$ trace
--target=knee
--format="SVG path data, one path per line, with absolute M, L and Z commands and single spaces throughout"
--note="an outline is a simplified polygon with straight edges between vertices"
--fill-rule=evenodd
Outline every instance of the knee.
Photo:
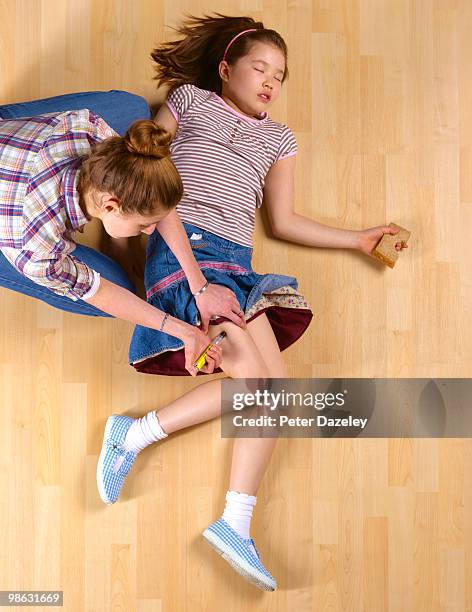
M 222 369 L 232 378 L 267 378 L 271 377 L 270 371 L 266 364 L 264 359 L 248 333 L 238 329 L 231 329 L 223 348 L 223 352 Z
M 227 359 L 223 365 L 226 366 L 225 372 L 232 378 L 269 378 L 271 377 L 269 369 L 262 357 L 257 350 L 248 350 L 239 354 L 232 359 Z

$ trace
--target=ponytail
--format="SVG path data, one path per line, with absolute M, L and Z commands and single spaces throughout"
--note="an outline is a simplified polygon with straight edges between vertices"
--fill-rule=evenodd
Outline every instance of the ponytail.
M 252 17 L 231 17 L 216 13 L 215 16 L 205 16 L 201 18 L 191 16 L 176 30 L 183 38 L 179 40 L 164 43 L 152 51 L 151 56 L 155 63 L 157 85 L 166 85 L 172 90 L 184 84 L 192 84 L 202 89 L 221 93 L 221 81 L 219 75 L 219 64 L 223 59 L 227 46 L 238 33 L 251 29 L 255 30 L 238 37 L 231 45 L 227 51 L 225 59 L 231 66 L 240 58 L 246 55 L 254 42 L 264 42 L 279 48 L 287 61 L 287 47 L 282 37 L 274 30 L 265 29 L 262 22 L 256 22 Z M 286 67 L 283 80 L 289 75 Z

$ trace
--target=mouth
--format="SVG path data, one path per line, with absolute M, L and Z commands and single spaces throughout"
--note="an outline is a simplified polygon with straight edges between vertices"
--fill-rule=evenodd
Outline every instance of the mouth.
M 270 101 L 271 97 L 271 96 L 267 94 L 261 93 L 262 94 L 258 94 L 258 98 L 264 102 L 267 103 Z

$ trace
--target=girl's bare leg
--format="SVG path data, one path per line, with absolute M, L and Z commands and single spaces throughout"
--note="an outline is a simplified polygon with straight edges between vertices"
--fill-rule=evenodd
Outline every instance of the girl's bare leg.
M 220 380 L 213 380 L 200 385 L 193 389 L 156 412 L 161 426 L 167 434 L 169 434 L 184 428 L 213 419 L 221 415 L 221 384 Z
M 224 353 L 222 367 L 227 374 L 234 378 L 284 378 L 288 376 L 278 345 L 266 315 L 262 314 L 248 324 L 249 339 L 247 333 L 235 326 L 222 325 L 228 334 L 229 345 L 234 345 L 233 350 Z M 255 496 L 276 444 L 277 438 L 238 438 L 234 439 L 229 490 Z M 246 338 L 240 338 L 244 334 Z
M 248 324 L 248 331 L 244 331 L 230 323 L 211 327 L 211 337 L 215 337 L 223 329 L 227 332 L 228 336 L 222 345 L 225 357 L 222 364 L 222 368 L 227 375 L 237 378 L 256 377 L 284 376 L 284 367 L 275 338 L 265 315 L 262 315 Z M 184 428 L 221 416 L 221 380 L 212 380 L 193 389 L 164 407 L 156 411 L 161 426 L 165 432 L 169 434 Z M 257 347 L 260 342 L 272 352 L 277 351 L 274 355 L 265 354 L 264 360 Z M 269 360 L 270 368 L 265 367 L 265 360 Z
M 120 473 L 119 469 L 127 455 L 122 453 L 122 450 L 136 455 L 147 446 L 173 432 L 220 415 L 221 409 L 221 381 L 215 380 L 195 388 L 159 411 L 157 420 L 155 411 L 151 411 L 144 416 L 129 423 L 123 419 L 128 426 L 124 439 L 120 440 L 121 448 L 118 454 L 116 443 L 109 445 L 112 439 L 110 432 L 117 423 L 116 414 L 109 418 L 97 467 L 97 481 L 101 498 L 107 503 L 113 503 L 117 500 L 124 482 L 127 472 Z M 244 330 L 230 323 L 223 324 L 227 333 L 224 355 L 221 365 L 224 372 L 232 377 L 251 378 L 269 378 L 277 376 L 285 376 L 285 370 L 276 342 L 266 318 L 263 315 Z M 254 496 L 259 486 L 276 442 L 274 438 L 236 438 L 234 443 L 230 485 L 230 490 Z M 215 326 L 214 334 L 219 333 L 219 326 Z M 109 464 L 111 451 L 113 462 Z
M 212 336 L 216 336 L 223 328 L 228 335 L 224 342 L 224 355 L 221 367 L 227 375 L 233 378 L 287 378 L 287 371 L 271 327 L 264 313 L 249 323 L 246 331 L 228 323 L 212 327 Z M 157 411 L 160 425 L 167 434 L 221 416 L 221 380 L 213 380 L 199 386 Z M 233 454 L 229 489 L 255 496 L 276 444 L 278 438 L 235 438 L 233 446 Z
M 221 380 L 212 380 L 193 389 L 156 412 L 158 416 L 160 425 L 167 434 L 221 416 Z M 211 327 L 211 337 L 214 337 L 224 329 L 229 334 L 222 345 L 224 357 L 221 367 L 226 374 L 235 377 L 269 377 L 269 373 L 251 335 L 249 324 L 248 331 L 242 330 L 230 322 Z

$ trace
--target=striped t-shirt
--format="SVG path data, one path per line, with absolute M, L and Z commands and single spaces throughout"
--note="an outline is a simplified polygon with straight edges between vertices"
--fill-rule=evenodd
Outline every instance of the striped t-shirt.
M 177 208 L 181 219 L 244 246 L 252 246 L 256 207 L 261 207 L 265 178 L 271 166 L 279 160 L 297 153 L 297 145 L 293 133 L 287 126 L 273 121 L 265 112 L 260 119 L 248 117 L 236 111 L 214 92 L 203 90 L 189 83 L 175 89 L 165 102 L 178 123 L 178 129 L 171 146 L 172 159 L 182 178 L 184 189 L 184 195 Z

